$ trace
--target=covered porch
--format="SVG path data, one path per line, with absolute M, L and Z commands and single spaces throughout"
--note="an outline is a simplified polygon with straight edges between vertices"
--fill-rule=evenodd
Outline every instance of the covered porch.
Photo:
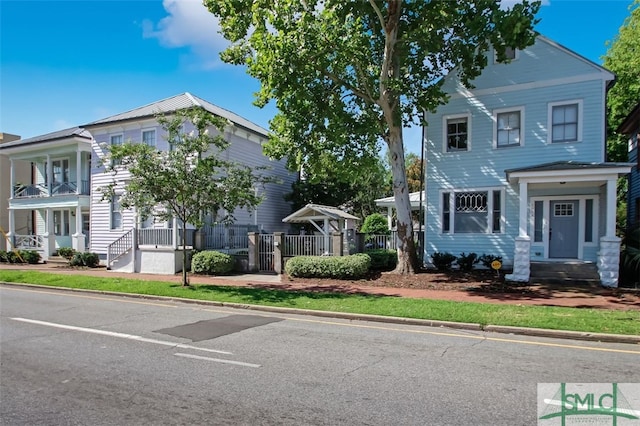
M 517 169 L 506 170 L 507 180 L 511 184 L 517 203 L 517 224 L 518 233 L 515 239 L 513 273 L 506 278 L 513 281 L 528 282 L 530 278 L 531 261 L 562 262 L 573 262 L 578 261 L 596 263 L 602 286 L 616 287 L 618 283 L 620 240 L 616 235 L 617 179 L 629 173 L 631 165 L 626 163 L 585 163 L 568 161 L 548 163 Z
M 26 205 L 11 202 L 8 210 L 9 220 L 9 228 L 7 235 L 11 246 L 21 250 L 34 250 L 39 252 L 43 260 L 48 260 L 60 247 L 72 247 L 75 251 L 84 252 L 89 248 L 90 220 L 88 199 L 83 202 L 77 200 L 55 203 L 30 203 Z M 26 226 L 18 228 L 16 217 L 26 218 Z

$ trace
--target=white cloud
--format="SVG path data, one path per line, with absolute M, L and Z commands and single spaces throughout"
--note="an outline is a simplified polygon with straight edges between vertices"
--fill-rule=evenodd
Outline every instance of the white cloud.
M 201 1 L 191 0 L 163 0 L 163 6 L 169 15 L 155 23 L 148 20 L 143 22 L 143 38 L 157 38 L 162 45 L 170 48 L 181 47 L 188 47 L 200 66 L 210 68 L 220 64 L 219 52 L 228 46 L 228 42 L 218 32 L 220 28 L 218 19 L 205 8 Z

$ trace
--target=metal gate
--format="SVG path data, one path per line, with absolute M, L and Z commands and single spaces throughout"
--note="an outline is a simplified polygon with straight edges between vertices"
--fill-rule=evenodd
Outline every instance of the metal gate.
M 258 234 L 259 242 L 259 270 L 262 272 L 275 272 L 274 263 L 274 236 L 271 234 Z

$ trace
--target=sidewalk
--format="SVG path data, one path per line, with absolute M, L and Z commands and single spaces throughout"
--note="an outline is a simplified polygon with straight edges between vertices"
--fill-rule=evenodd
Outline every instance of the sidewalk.
M 316 281 L 307 283 L 302 280 L 289 281 L 277 275 L 269 274 L 242 274 L 233 276 L 217 277 L 190 275 L 189 279 L 191 284 L 201 284 L 266 288 L 285 290 L 300 290 L 357 294 L 370 294 L 412 298 L 419 298 L 468 302 L 570 307 L 627 310 L 640 310 L 640 292 L 588 287 L 563 289 L 559 287 L 531 286 L 529 291 L 521 293 L 483 293 L 461 290 L 442 290 L 374 287 L 348 281 L 343 284 L 320 284 Z M 160 281 L 180 283 L 182 278 L 180 274 L 172 275 L 136 274 L 108 271 L 104 268 L 88 269 L 72 269 L 62 265 L 51 264 L 28 265 L 0 264 L 0 269 L 29 270 L 65 274 Z

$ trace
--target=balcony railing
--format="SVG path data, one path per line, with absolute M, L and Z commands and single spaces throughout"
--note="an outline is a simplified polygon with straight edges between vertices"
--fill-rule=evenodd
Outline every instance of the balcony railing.
M 14 198 L 29 198 L 44 197 L 62 195 L 77 194 L 78 187 L 76 182 L 54 182 L 51 186 L 51 192 L 50 194 L 48 185 L 43 183 L 37 184 L 16 186 L 14 189 Z M 90 180 L 82 180 L 80 183 L 80 195 L 90 195 Z
M 43 184 L 33 184 L 31 185 L 19 185 L 14 188 L 14 198 L 28 198 L 45 197 L 49 195 L 47 186 Z

